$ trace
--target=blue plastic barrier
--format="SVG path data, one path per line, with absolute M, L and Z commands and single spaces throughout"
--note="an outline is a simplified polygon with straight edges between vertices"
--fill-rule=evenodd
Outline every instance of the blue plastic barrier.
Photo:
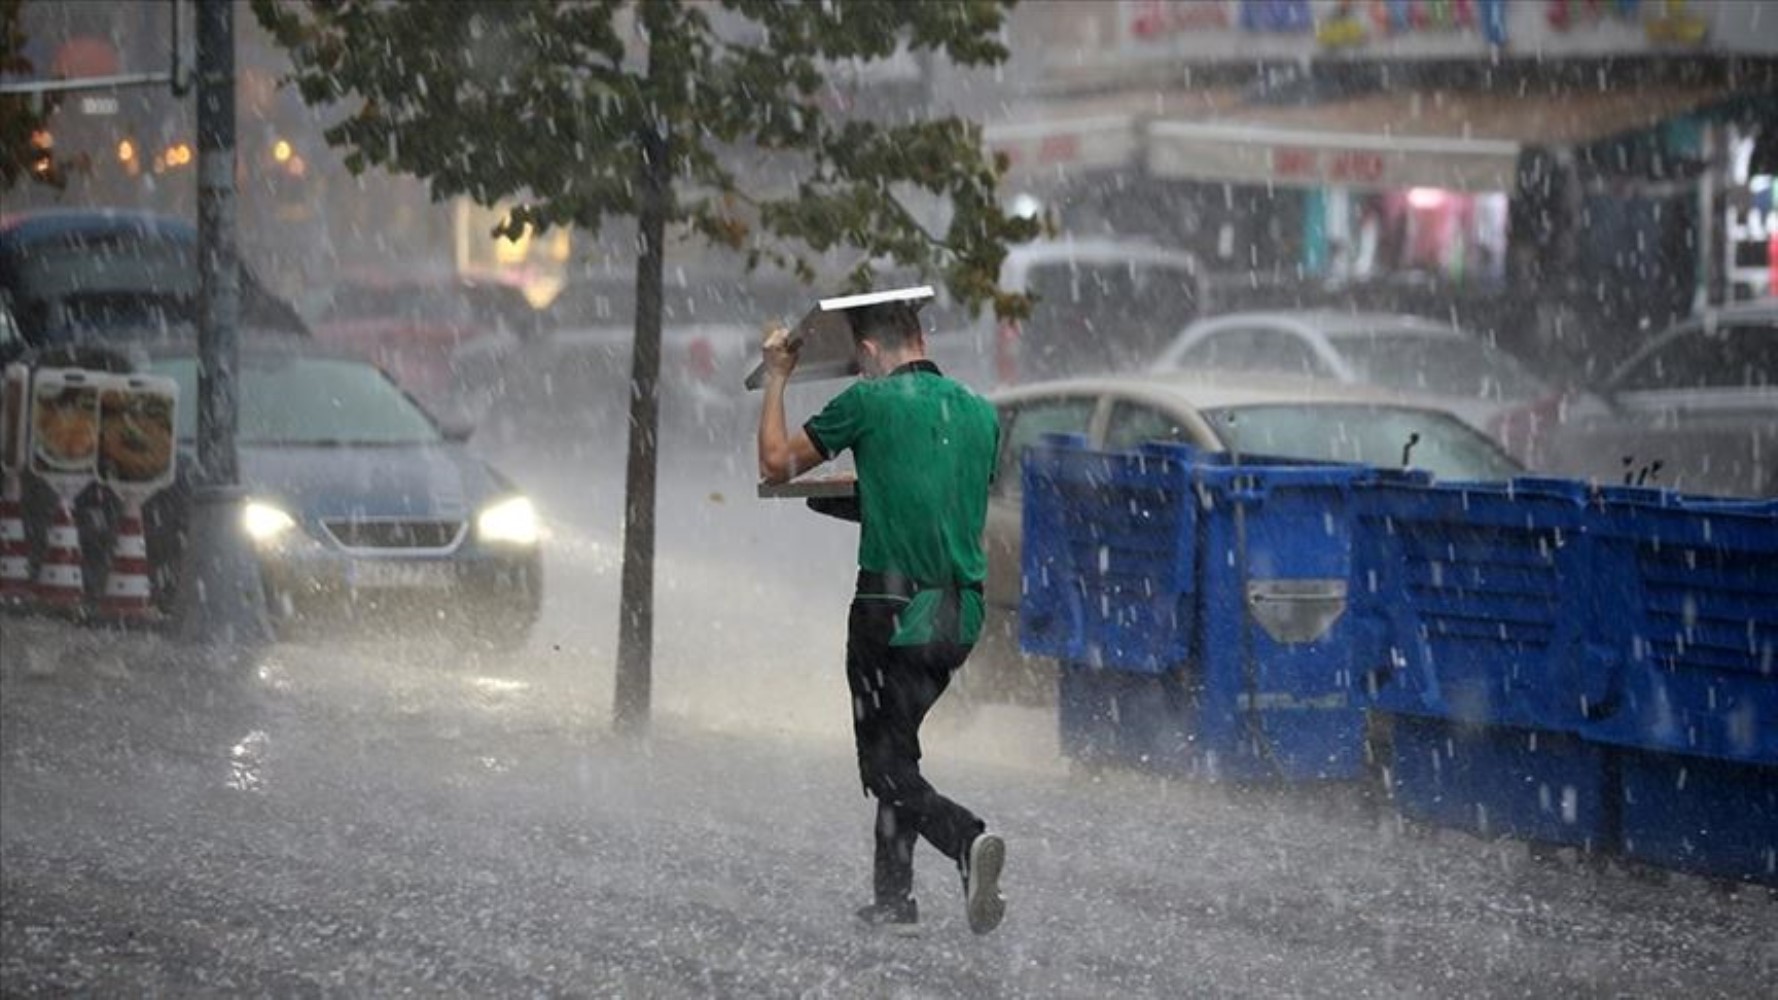
M 1696 756 L 1617 750 L 1621 777 L 1621 851 L 1626 856 L 1649 863 L 1707 876 L 1752 881 L 1778 887 L 1778 768 Z
M 1489 837 L 1503 836 L 1604 851 L 1615 845 L 1617 828 L 1611 809 L 1609 751 L 1572 735 L 1489 725 L 1485 726 L 1414 715 L 1396 715 L 1391 718 L 1391 789 L 1397 810 L 1408 818 Z
M 1196 657 L 1194 735 L 1216 771 L 1237 779 L 1337 780 L 1361 777 L 1365 769 L 1365 715 L 1352 656 L 1348 610 L 1352 561 L 1351 512 L 1355 487 L 1373 474 L 1363 466 L 1284 464 L 1274 459 L 1212 457 L 1195 465 L 1201 546 L 1199 600 L 1202 640 Z
M 1705 756 L 1778 768 L 1778 502 L 1708 500 L 1648 490 L 1610 490 L 1601 495 L 1595 577 L 1611 582 L 1621 604 L 1610 631 L 1600 637 L 1611 649 L 1620 673 L 1611 712 L 1586 727 L 1587 738 L 1626 747 Z
M 1021 644 L 1024 651 L 1065 662 L 1156 675 L 1178 667 L 1189 655 L 1192 640 L 1196 550 L 1195 505 L 1191 500 L 1186 455 L 1093 452 L 1076 436 L 1050 435 L 1027 453 L 1023 467 Z
M 1351 779 L 1364 771 L 1365 713 L 1353 696 L 1357 680 L 1342 632 L 1350 570 L 1350 530 L 1346 518 L 1353 484 L 1374 473 L 1364 467 L 1207 455 L 1179 446 L 1152 446 L 1123 455 L 1089 451 L 1078 438 L 1049 438 L 1026 455 L 1024 470 L 1024 541 L 1021 640 L 1024 651 L 1061 660 L 1060 720 L 1064 751 L 1234 781 Z
M 1691 497 L 1658 490 L 1526 477 L 1505 484 L 1435 483 L 1411 474 L 1153 446 L 1128 454 L 1092 453 L 1079 439 L 1049 440 L 1026 457 L 1024 648 L 1059 660 L 1063 751 L 1073 758 L 1134 764 L 1228 781 L 1357 778 L 1364 768 L 1365 704 L 1387 713 L 1393 732 L 1393 790 L 1404 815 L 1475 832 L 1611 850 L 1689 871 L 1771 880 L 1778 800 L 1778 502 Z
M 1587 492 L 1583 483 L 1525 478 L 1508 483 L 1459 483 L 1432 485 L 1378 482 L 1361 491 L 1355 557 L 1360 653 L 1377 707 L 1390 712 L 1559 732 L 1575 732 L 1604 708 L 1611 681 L 1606 649 L 1589 638 L 1610 603 L 1594 587 L 1586 532 Z

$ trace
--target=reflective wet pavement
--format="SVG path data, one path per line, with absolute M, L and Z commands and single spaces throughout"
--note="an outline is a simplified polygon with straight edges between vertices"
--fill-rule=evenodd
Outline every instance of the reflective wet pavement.
M 1520 845 L 1403 832 L 1385 809 L 1345 791 L 1240 792 L 1124 774 L 1073 774 L 1056 759 L 1052 720 L 1038 710 L 992 710 L 934 720 L 926 760 L 936 783 L 987 816 L 1009 840 L 1007 924 L 986 939 L 968 934 L 955 873 L 927 848 L 918 857 L 923 934 L 908 939 L 861 930 L 849 916 L 868 888 L 871 808 L 857 793 L 838 660 L 850 535 L 791 508 L 760 511 L 732 463 L 670 465 L 664 482 L 655 726 L 645 743 L 617 742 L 608 726 L 618 561 L 615 488 L 518 460 L 521 477 L 555 516 L 545 619 L 527 650 L 500 658 L 425 638 L 278 646 L 240 672 L 217 671 L 147 637 L 110 639 L 40 622 L 0 622 L 0 994 L 461 995 L 959 997 L 1268 996 L 1762 996 L 1778 970 L 1778 907 L 1763 890 L 1728 894 L 1700 880 L 1532 859 Z

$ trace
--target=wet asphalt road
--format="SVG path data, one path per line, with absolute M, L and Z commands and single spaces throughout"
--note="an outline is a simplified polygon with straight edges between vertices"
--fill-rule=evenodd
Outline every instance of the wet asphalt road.
M 1009 839 L 1008 923 L 986 939 L 966 931 L 955 873 L 929 848 L 918 856 L 923 933 L 910 939 L 858 929 L 849 916 L 867 893 L 871 807 L 857 792 L 838 660 L 852 540 L 849 527 L 751 499 L 747 464 L 708 450 L 670 452 L 662 482 L 654 727 L 647 741 L 626 744 L 609 735 L 622 465 L 608 448 L 522 447 L 506 442 L 501 463 L 536 495 L 553 524 L 545 617 L 527 650 L 500 657 L 427 636 L 279 645 L 242 671 L 220 672 L 150 638 L 107 639 L 40 622 L 0 619 L 0 994 L 11 995 L 570 995 L 630 997 L 1765 996 L 1778 969 L 1778 907 L 1765 892 L 1725 893 L 1699 880 L 1531 859 L 1521 847 L 1453 835 L 1411 836 L 1375 805 L 1348 791 L 1240 792 L 1124 774 L 1073 774 L 1058 761 L 1050 715 L 1022 708 L 943 716 L 929 727 L 928 772 L 942 788 L 983 813 Z

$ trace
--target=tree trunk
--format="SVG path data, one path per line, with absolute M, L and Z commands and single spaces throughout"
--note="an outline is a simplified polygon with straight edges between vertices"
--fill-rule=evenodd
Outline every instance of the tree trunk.
M 642 154 L 639 176 L 638 232 L 640 247 L 637 269 L 636 322 L 633 342 L 628 451 L 626 473 L 624 546 L 620 596 L 620 621 L 614 703 L 614 728 L 622 735 L 639 736 L 647 731 L 650 714 L 652 675 L 653 592 L 658 451 L 658 412 L 665 232 L 667 201 L 669 136 L 660 128 L 644 126 L 639 136 Z M 651 71 L 659 68 L 658 52 L 649 54 Z

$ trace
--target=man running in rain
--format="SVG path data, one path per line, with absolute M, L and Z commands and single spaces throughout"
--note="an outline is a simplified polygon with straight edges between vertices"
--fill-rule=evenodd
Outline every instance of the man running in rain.
M 918 923 L 918 908 L 912 894 L 914 846 L 919 836 L 959 864 L 969 927 L 982 935 L 1000 924 L 1006 907 L 997 887 L 1005 857 L 1005 842 L 968 809 L 938 793 L 920 772 L 919 726 L 973 647 L 982 627 L 986 564 L 982 543 L 987 497 L 998 446 L 998 423 L 992 405 L 940 371 L 928 358 L 916 308 L 904 301 L 847 309 L 860 378 L 793 435 L 786 428 L 783 397 L 801 347 L 781 324 L 768 327 L 763 344 L 764 396 L 758 435 L 759 467 L 766 483 L 783 483 L 850 448 L 856 465 L 860 536 L 856 590 L 849 614 L 846 666 L 853 707 L 856 750 L 865 790 L 876 799 L 874 901 L 856 913 L 865 924 L 905 926 Z

